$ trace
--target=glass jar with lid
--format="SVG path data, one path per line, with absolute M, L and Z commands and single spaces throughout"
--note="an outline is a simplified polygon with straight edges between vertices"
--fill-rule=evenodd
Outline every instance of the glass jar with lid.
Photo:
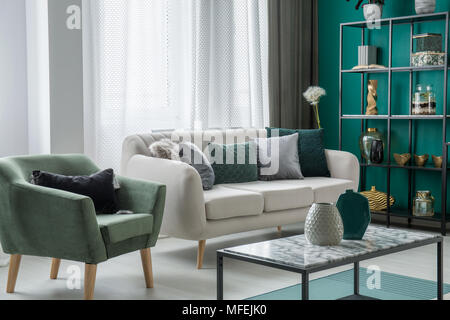
M 416 196 L 413 201 L 413 214 L 414 216 L 423 217 L 430 217 L 434 216 L 435 212 L 434 211 L 434 206 L 435 198 L 432 196 L 430 191 L 417 191 Z
M 425 86 L 420 84 L 417 84 L 415 92 L 412 99 L 412 115 L 436 115 L 436 97 L 432 85 Z

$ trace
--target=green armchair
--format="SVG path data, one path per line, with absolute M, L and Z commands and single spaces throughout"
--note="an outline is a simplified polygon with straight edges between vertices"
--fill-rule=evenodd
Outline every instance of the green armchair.
M 81 262 L 85 263 L 84 296 L 87 300 L 93 299 L 97 264 L 120 255 L 140 250 L 147 288 L 153 288 L 153 279 L 150 248 L 156 245 L 162 221 L 165 202 L 166 186 L 151 182 L 118 177 L 121 188 L 118 192 L 119 208 L 136 212 L 132 215 L 97 215 L 92 200 L 87 197 L 63 191 L 33 185 L 29 183 L 33 169 L 68 175 L 90 175 L 100 170 L 91 160 L 82 155 L 49 155 L 47 156 L 29 156 L 0 159 L 0 239 L 4 252 L 11 255 L 7 287 L 8 294 L 14 292 L 22 254 L 53 258 L 50 277 L 56 280 L 61 259 Z

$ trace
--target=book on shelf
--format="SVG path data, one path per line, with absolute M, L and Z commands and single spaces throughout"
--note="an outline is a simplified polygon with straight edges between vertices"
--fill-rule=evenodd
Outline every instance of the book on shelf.
M 386 69 L 388 68 L 382 65 L 374 64 L 370 64 L 372 65 L 359 65 L 352 68 L 352 70 L 357 70 L 374 69 Z

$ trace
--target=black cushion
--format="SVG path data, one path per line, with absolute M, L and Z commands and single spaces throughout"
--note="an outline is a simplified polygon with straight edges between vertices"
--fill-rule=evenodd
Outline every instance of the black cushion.
M 109 214 L 116 213 L 118 209 L 118 202 L 114 186 L 114 173 L 113 169 L 108 169 L 89 176 L 67 176 L 41 171 L 33 171 L 33 176 L 32 183 L 40 186 L 67 191 L 89 197 L 93 200 L 96 211 L 99 214 Z

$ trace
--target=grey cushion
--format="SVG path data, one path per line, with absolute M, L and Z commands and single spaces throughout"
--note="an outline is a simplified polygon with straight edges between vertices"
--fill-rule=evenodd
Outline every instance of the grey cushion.
M 301 171 L 298 153 L 298 144 L 299 134 L 297 133 L 292 135 L 280 137 L 276 137 L 264 139 L 254 139 L 258 146 L 258 154 L 259 180 L 265 181 L 293 179 L 304 179 L 303 175 Z
M 213 188 L 215 180 L 215 175 L 212 167 L 208 159 L 204 153 L 194 144 L 189 142 L 183 142 L 179 144 L 180 150 L 179 154 L 181 161 L 190 165 L 199 173 L 202 181 L 202 185 L 204 190 L 210 190 Z

